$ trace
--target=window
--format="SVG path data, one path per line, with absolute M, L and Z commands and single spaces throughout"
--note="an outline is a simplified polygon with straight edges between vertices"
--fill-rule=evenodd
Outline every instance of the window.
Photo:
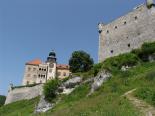
M 136 21 L 138 18 L 137 16 L 134 17 Z
M 43 70 L 46 71 L 46 69 Z
M 101 30 L 97 31 L 100 33 L 103 31 Z
M 33 75 L 34 78 L 38 77 L 36 76 L 38 75 Z
M 27 77 L 30 77 L 32 75 L 28 74 L 27 73 Z
M 107 33 L 109 33 L 109 30 L 107 30 Z
M 129 47 L 132 45 L 128 44 L 128 48 Z
M 111 54 L 112 53 L 115 51 L 111 50 Z
M 119 27 L 115 26 L 115 30 L 116 29 Z
M 63 76 L 66 76 L 66 73 L 64 71 Z
M 61 74 L 61 72 L 56 73 L 58 74 L 59 77 Z
M 33 71 L 36 71 L 36 68 L 33 68 Z
M 127 22 L 125 20 L 124 24 L 125 26 Z
M 31 69 L 32 68 L 28 67 L 28 71 L 31 71 Z
M 29 85 L 29 81 L 27 81 L 27 85 Z
M 41 70 L 41 68 L 38 69 Z
M 50 74 L 52 71 L 52 69 L 49 69 Z

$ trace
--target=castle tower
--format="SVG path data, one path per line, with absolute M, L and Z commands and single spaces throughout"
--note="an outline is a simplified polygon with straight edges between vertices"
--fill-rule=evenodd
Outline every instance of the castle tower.
M 54 79 L 56 78 L 56 63 L 57 65 L 56 60 L 56 53 L 52 50 L 49 54 L 48 58 L 47 56 L 47 61 L 46 62 L 48 66 L 47 75 L 47 80 Z
M 146 0 L 146 5 L 148 9 L 149 7 L 149 9 L 153 7 L 154 5 L 155 7 L 154 1 L 152 0 Z

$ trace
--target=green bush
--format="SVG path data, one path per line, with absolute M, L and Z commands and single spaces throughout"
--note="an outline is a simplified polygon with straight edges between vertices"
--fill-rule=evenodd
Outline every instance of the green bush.
M 55 98 L 56 98 L 56 92 L 60 83 L 60 81 L 56 79 L 54 80 L 50 80 L 46 83 L 44 84 L 43 88 L 43 92 L 45 96 L 45 99 L 50 102 Z
M 104 63 L 97 63 L 99 64 L 94 64 L 93 69 L 92 67 L 93 75 L 96 76 L 101 69 L 103 64 Z
M 155 42 L 150 42 L 152 43 L 144 43 L 140 49 L 136 49 L 131 52 L 135 54 L 140 58 L 140 59 L 144 61 L 148 61 L 149 59 L 149 55 L 151 55 L 155 53 Z
M 144 87 L 140 88 L 136 91 L 135 96 L 142 99 L 149 100 L 152 98 L 153 94 L 153 90 L 147 87 Z
M 151 81 L 155 80 L 155 71 L 153 71 L 149 72 L 147 75 L 146 73 L 145 79 Z
M 115 69 L 121 69 L 122 66 L 133 66 L 139 63 L 140 61 L 141 60 L 137 57 L 138 56 L 132 53 L 127 53 L 125 54 L 121 54 L 121 55 L 110 58 L 109 58 L 103 62 L 103 64 L 102 68 L 106 69 L 111 71 Z
M 6 98 L 6 96 L 0 95 L 0 107 L 4 105 Z
M 144 100 L 149 103 L 155 106 L 155 90 L 148 87 L 141 87 L 143 88 L 138 88 L 140 89 L 136 90 L 135 95 L 137 97 Z

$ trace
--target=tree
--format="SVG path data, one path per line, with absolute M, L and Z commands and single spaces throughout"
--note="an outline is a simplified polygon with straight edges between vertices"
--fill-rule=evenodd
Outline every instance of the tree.
M 46 100 L 50 102 L 56 97 L 56 92 L 60 83 L 59 80 L 55 79 L 56 80 L 50 80 L 46 83 L 44 85 L 43 90 L 45 97 Z
M 91 69 L 94 63 L 93 59 L 91 58 L 89 54 L 83 51 L 74 51 L 72 54 L 72 55 L 69 61 L 70 69 L 70 71 L 74 73 L 79 72 L 83 72 L 87 71 Z
M 6 96 L 0 95 L 0 108 L 3 104 L 4 105 L 6 98 Z

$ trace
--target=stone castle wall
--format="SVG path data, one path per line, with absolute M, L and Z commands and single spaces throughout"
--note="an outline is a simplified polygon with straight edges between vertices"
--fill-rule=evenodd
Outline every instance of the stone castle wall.
M 32 87 L 28 87 L 16 88 L 11 90 L 11 88 L 9 91 L 6 99 L 5 104 L 7 104 L 21 100 L 31 99 L 36 97 L 42 94 L 43 89 L 42 88 L 43 85 L 41 84 L 39 85 L 37 85 Z
M 107 58 L 114 56 L 116 56 L 122 53 L 130 52 L 133 49 L 141 47 L 141 45 L 145 42 L 150 42 L 155 41 L 155 8 L 153 7 L 150 9 L 147 8 L 146 5 L 141 5 L 136 8 L 131 12 L 126 15 L 121 17 L 110 23 L 105 25 L 101 23 L 99 25 L 99 62 L 103 61 Z

